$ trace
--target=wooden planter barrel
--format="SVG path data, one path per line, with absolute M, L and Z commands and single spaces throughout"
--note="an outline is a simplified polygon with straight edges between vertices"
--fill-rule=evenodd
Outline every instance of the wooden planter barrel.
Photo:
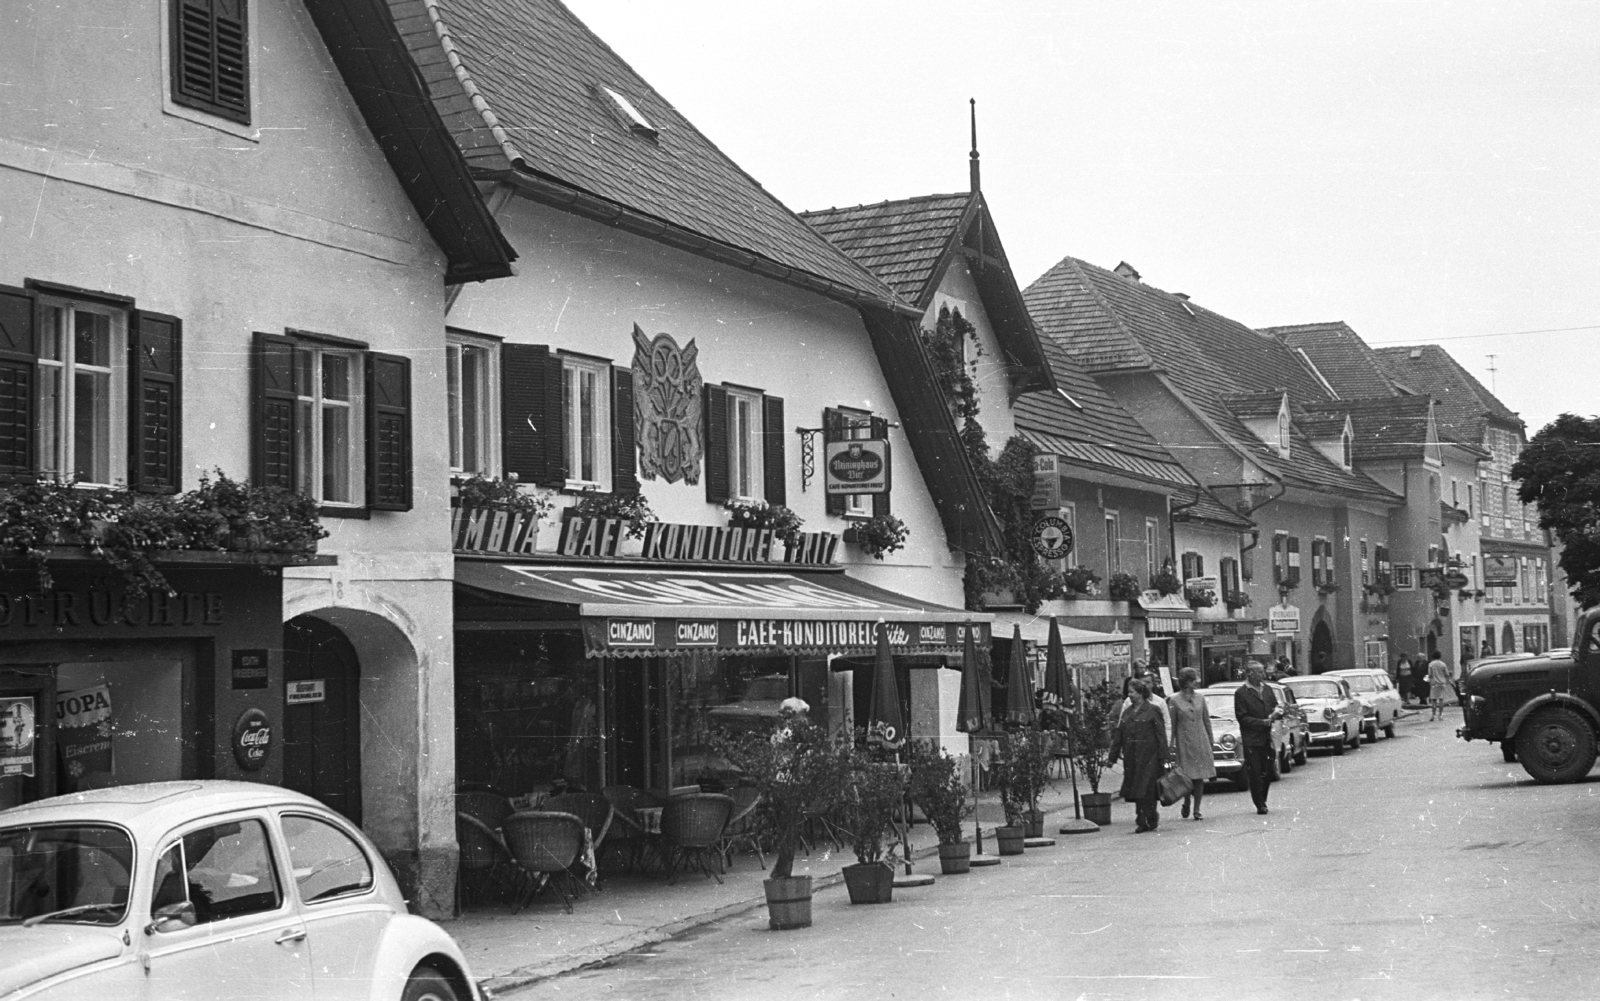
M 870 862 L 845 866 L 842 870 L 851 904 L 877 904 L 891 902 L 894 882 L 894 869 L 884 862 Z
M 1111 793 L 1091 793 L 1081 796 L 1082 808 L 1084 817 L 1102 827 L 1111 824 Z
M 1043 811 L 1028 811 L 1023 827 L 1027 838 L 1036 838 L 1044 836 L 1044 829 L 1045 815 Z
M 812 876 L 793 876 L 785 878 L 770 878 L 763 881 L 769 913 L 769 928 L 779 930 L 808 927 L 812 925 Z
M 1025 828 L 1019 825 L 997 827 L 994 831 L 997 844 L 997 853 L 1002 856 L 1023 854 L 1025 850 Z
M 966 841 L 952 844 L 941 843 L 938 847 L 942 873 L 947 875 L 969 873 L 972 845 Z

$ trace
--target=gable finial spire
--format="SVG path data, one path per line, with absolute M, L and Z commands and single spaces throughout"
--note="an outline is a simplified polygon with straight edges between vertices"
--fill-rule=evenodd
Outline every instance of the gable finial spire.
M 974 194 L 980 190 L 980 174 L 979 155 L 977 147 L 975 98 L 969 99 L 971 126 L 971 149 L 969 155 L 970 189 Z

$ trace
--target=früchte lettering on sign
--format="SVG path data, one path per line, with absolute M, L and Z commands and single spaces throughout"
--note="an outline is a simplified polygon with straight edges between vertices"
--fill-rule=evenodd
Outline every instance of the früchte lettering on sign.
M 97 588 L 85 591 L 59 590 L 44 592 L 0 593 L 0 629 L 37 629 L 54 631 L 86 627 L 174 627 L 217 626 L 223 623 L 224 602 L 221 594 L 213 592 L 179 592 L 173 595 L 153 590 L 142 594 Z

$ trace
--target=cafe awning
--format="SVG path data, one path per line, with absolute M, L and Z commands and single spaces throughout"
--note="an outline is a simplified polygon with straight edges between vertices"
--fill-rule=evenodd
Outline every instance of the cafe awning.
M 960 654 L 966 627 L 974 627 L 976 642 L 987 643 L 992 615 L 947 607 L 881 588 L 844 574 L 808 575 L 778 571 L 676 570 L 638 568 L 553 566 L 459 559 L 455 562 L 457 591 L 488 601 L 493 613 L 479 619 L 481 629 L 498 620 L 511 629 L 519 619 L 570 620 L 582 630 L 589 657 L 635 657 L 683 654 L 695 651 L 761 654 L 782 653 L 815 655 L 872 653 L 878 621 L 886 622 L 891 647 L 896 654 Z M 477 617 L 458 610 L 458 620 Z
M 1193 610 L 1182 596 L 1175 594 L 1162 595 L 1148 590 L 1138 598 L 1138 606 L 1145 611 L 1146 629 L 1147 634 L 1168 634 L 1188 632 L 1193 629 Z

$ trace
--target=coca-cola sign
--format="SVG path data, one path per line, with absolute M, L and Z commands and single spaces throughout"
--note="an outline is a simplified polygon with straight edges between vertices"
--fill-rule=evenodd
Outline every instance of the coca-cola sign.
M 252 708 L 241 714 L 233 728 L 232 749 L 236 761 L 240 768 L 246 771 L 258 771 L 266 765 L 272 742 L 272 729 L 265 711 Z

